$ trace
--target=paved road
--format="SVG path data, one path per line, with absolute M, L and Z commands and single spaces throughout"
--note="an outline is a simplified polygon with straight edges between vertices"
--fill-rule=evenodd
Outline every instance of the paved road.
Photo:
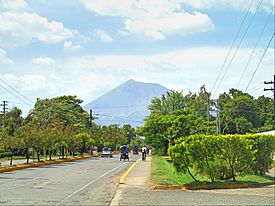
M 75 205 L 109 205 L 110 202 L 116 190 L 119 177 L 126 168 L 130 166 L 132 162 L 120 162 L 117 155 L 113 158 L 93 158 L 66 163 L 62 163 L 38 168 L 33 168 L 5 173 L 0 174 L 0 205 L 66 205 L 70 204 Z

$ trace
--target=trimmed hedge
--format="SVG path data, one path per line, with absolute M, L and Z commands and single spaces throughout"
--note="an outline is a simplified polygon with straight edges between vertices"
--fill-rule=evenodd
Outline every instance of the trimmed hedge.
M 189 173 L 196 182 L 196 174 L 206 175 L 210 178 L 213 183 L 216 180 L 220 180 L 233 179 L 235 182 L 238 175 L 258 174 L 263 175 L 268 171 L 270 165 L 271 165 L 275 147 L 275 136 L 271 135 L 254 135 L 250 134 L 244 135 L 208 135 L 198 134 L 180 138 L 176 140 L 174 145 L 170 145 L 168 150 L 175 167 L 178 172 Z M 190 168 L 195 169 L 196 173 L 192 175 Z

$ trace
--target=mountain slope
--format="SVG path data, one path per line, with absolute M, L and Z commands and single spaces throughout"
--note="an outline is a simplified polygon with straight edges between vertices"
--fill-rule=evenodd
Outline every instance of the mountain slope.
M 93 101 L 84 106 L 85 110 L 93 109 L 94 114 L 98 114 L 98 120 L 95 122 L 102 125 L 117 124 L 130 124 L 134 126 L 138 126 L 143 125 L 143 121 L 145 116 L 149 114 L 147 108 L 151 101 L 152 97 L 159 97 L 168 91 L 168 89 L 160 84 L 150 83 L 146 83 L 138 82 L 134 80 L 130 79 L 122 84 L 115 88 Z

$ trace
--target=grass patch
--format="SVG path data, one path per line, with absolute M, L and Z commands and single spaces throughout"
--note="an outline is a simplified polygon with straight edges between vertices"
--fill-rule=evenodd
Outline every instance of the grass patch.
M 191 178 L 189 174 L 177 173 L 172 163 L 160 157 L 153 157 L 152 159 L 152 163 L 151 182 L 158 185 L 176 186 L 189 185 L 187 186 L 196 185 L 209 185 L 213 184 L 217 185 L 221 185 L 244 184 L 249 184 L 266 183 L 270 183 L 274 182 L 274 178 L 272 178 L 268 176 L 261 176 L 253 175 L 241 176 L 237 177 L 237 181 L 229 180 L 218 180 L 213 183 L 211 183 L 207 176 L 201 176 L 195 175 L 196 179 L 201 182 L 196 182 Z M 194 170 L 191 174 L 195 174 Z
M 151 181 L 156 184 L 163 185 L 173 185 L 178 186 L 186 184 L 190 184 L 194 182 L 194 180 L 187 174 L 177 173 L 173 165 L 166 160 L 161 158 L 162 157 L 153 157 L 152 160 L 152 166 Z M 208 179 L 202 178 L 200 178 L 200 181 L 205 181 Z

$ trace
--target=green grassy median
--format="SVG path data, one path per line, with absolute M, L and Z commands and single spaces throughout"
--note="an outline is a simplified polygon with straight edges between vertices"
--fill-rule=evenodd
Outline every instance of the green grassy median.
M 179 186 L 186 185 L 190 186 L 195 185 L 221 185 L 254 184 L 270 184 L 274 183 L 274 178 L 268 176 L 246 175 L 248 176 L 239 177 L 238 176 L 237 181 L 227 180 L 219 180 L 212 183 L 210 181 L 206 176 L 197 176 L 196 174 L 196 177 L 199 182 L 195 182 L 188 174 L 177 173 L 172 163 L 160 157 L 153 157 L 152 160 L 152 164 L 151 181 L 153 184 L 167 186 Z

